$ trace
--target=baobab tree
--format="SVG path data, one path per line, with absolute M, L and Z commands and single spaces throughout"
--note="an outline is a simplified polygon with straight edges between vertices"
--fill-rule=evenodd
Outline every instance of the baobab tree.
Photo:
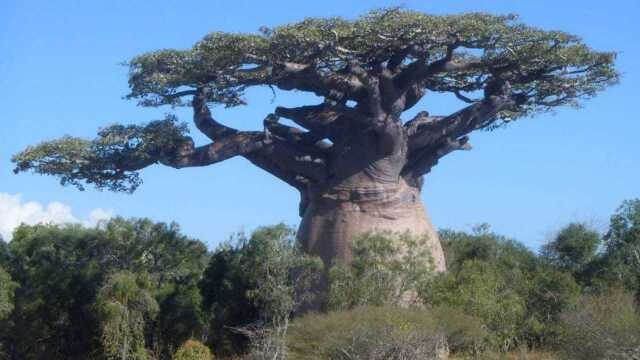
M 172 116 L 142 125 L 115 125 L 101 129 L 94 140 L 67 137 L 33 146 L 14 156 L 17 172 L 29 170 L 59 177 L 62 184 L 90 185 L 111 190 L 133 192 L 141 182 L 138 171 L 156 163 L 176 168 L 208 166 L 239 155 L 300 191 L 301 222 L 298 237 L 304 249 L 327 260 L 350 258 L 350 242 L 355 234 L 372 230 L 410 231 L 429 236 L 428 246 L 439 271 L 445 266 L 440 245 L 420 198 L 423 178 L 442 157 L 454 151 L 470 149 L 469 132 L 498 128 L 513 121 L 565 105 L 577 106 L 619 79 L 614 67 L 615 53 L 593 51 L 576 36 L 559 31 L 546 31 L 521 24 L 514 15 L 500 16 L 481 13 L 438 16 L 400 9 L 375 10 L 353 21 L 340 18 L 309 18 L 302 21 L 246 34 L 213 32 L 187 50 L 161 50 L 136 56 L 130 62 L 128 99 L 136 99 L 141 106 L 192 106 L 195 127 L 211 141 L 196 147 L 185 125 Z M 318 104 L 291 108 L 278 106 L 264 118 L 264 128 L 257 131 L 240 131 L 217 120 L 208 105 L 217 104 L 229 107 L 245 105 L 244 90 L 261 85 L 284 91 L 296 90 L 317 95 Z M 428 93 L 449 93 L 461 101 L 461 109 L 447 116 L 433 116 L 424 109 L 411 119 L 402 119 L 402 114 L 416 105 Z M 289 126 L 280 121 L 281 117 L 290 120 Z

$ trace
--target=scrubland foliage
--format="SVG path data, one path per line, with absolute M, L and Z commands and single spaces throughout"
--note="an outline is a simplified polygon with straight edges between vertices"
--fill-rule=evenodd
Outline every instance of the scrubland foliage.
M 427 239 L 413 237 L 409 234 L 369 233 L 354 239 L 352 247 L 353 259 L 350 264 L 337 263 L 328 272 L 329 292 L 326 307 L 332 310 L 342 310 L 364 305 L 379 305 L 391 304 L 398 305 L 411 299 L 412 295 L 433 275 L 433 265 L 428 249 L 424 244 Z
M 214 358 L 207 346 L 200 342 L 195 340 L 188 340 L 176 351 L 171 360 L 213 360 Z
M 290 353 L 290 359 L 372 359 L 431 359 L 446 351 L 446 337 L 461 334 L 482 337 L 484 333 L 478 322 L 461 315 L 449 319 L 439 318 L 440 311 L 429 311 L 422 308 L 402 308 L 395 306 L 363 306 L 349 310 L 345 310 L 323 314 L 314 314 L 303 317 L 293 322 L 287 339 Z M 468 337 L 465 341 L 474 341 Z
M 636 300 L 622 289 L 613 289 L 605 293 L 584 295 L 575 308 L 565 311 L 561 317 L 561 325 L 563 330 L 561 350 L 568 359 L 632 359 L 640 357 L 640 320 Z
M 487 225 L 476 227 L 473 232 L 441 231 L 449 271 L 441 274 L 431 272 L 431 263 L 418 253 L 403 250 L 421 240 L 408 237 L 392 237 L 387 234 L 365 234 L 354 241 L 352 263 L 323 268 L 320 260 L 304 255 L 296 245 L 293 230 L 283 225 L 259 228 L 250 235 L 239 234 L 210 253 L 201 242 L 184 237 L 177 226 L 136 219 L 114 219 L 98 227 L 38 225 L 18 227 L 10 243 L 0 242 L 0 348 L 0 359 L 168 359 L 205 358 L 214 350 L 218 358 L 253 359 L 398 359 L 430 358 L 449 351 L 457 358 L 496 358 L 508 352 L 538 349 L 569 359 L 632 359 L 640 348 L 640 319 L 638 315 L 638 263 L 635 251 L 640 245 L 640 200 L 627 201 L 612 215 L 610 229 L 602 236 L 583 224 L 569 224 L 537 255 L 516 241 L 492 233 Z M 320 312 L 304 315 L 298 310 L 320 307 Z M 321 296 L 311 296 L 324 281 L 326 290 Z

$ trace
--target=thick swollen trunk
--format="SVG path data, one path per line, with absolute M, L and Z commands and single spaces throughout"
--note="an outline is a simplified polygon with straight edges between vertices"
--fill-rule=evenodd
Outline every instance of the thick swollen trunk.
M 351 258 L 351 241 L 360 234 L 368 232 L 385 231 L 400 233 L 409 232 L 416 236 L 426 237 L 427 241 L 424 243 L 432 257 L 435 271 L 445 271 L 444 255 L 438 237 L 423 205 L 418 187 L 408 185 L 401 177 L 396 183 L 367 182 L 347 187 L 337 187 L 309 198 L 298 233 L 298 240 L 306 252 L 321 257 L 328 266 L 334 261 L 350 262 Z M 406 251 L 416 251 L 416 249 L 406 249 Z

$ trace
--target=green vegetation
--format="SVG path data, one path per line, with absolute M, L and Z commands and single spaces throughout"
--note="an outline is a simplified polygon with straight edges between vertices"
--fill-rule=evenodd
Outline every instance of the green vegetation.
M 406 250 L 422 241 L 403 234 L 402 242 L 392 241 L 389 234 L 365 234 L 354 241 L 352 262 L 323 269 L 321 261 L 303 254 L 296 245 L 293 230 L 283 225 L 259 228 L 250 235 L 240 234 L 209 253 L 203 243 L 183 236 L 175 224 L 154 223 L 148 220 L 116 218 L 96 228 L 44 225 L 18 227 L 10 243 L 0 242 L 0 359 L 209 359 L 215 351 L 217 358 L 270 359 L 377 359 L 429 357 L 448 349 L 457 358 L 496 358 L 507 354 L 541 350 L 553 358 L 582 359 L 622 359 L 635 357 L 640 344 L 640 318 L 637 307 L 639 269 L 636 252 L 640 247 L 640 200 L 625 201 L 611 218 L 610 228 L 603 237 L 583 224 L 569 224 L 537 255 L 519 243 L 491 232 L 487 225 L 478 226 L 470 233 L 444 230 L 440 233 L 449 265 L 448 273 L 434 274 L 427 255 Z M 320 307 L 324 311 L 304 315 L 304 310 Z M 327 288 L 323 297 L 311 296 L 320 288 Z
M 173 356 L 171 360 L 213 360 L 213 357 L 208 347 L 200 342 L 195 340 L 188 340 L 179 348 Z
M 203 296 L 203 310 L 211 315 L 210 330 L 211 345 L 221 353 L 235 353 L 247 348 L 249 339 L 261 335 L 252 330 L 266 328 L 275 329 L 281 332 L 286 331 L 286 325 L 293 311 L 312 301 L 310 290 L 322 268 L 322 263 L 317 259 L 305 255 L 296 247 L 293 230 L 281 224 L 276 226 L 259 228 L 248 238 L 243 234 L 239 234 L 234 243 L 230 242 L 222 245 L 214 252 L 200 284 Z
M 302 317 L 292 323 L 288 339 L 289 359 L 365 359 L 369 360 L 388 359 L 429 359 L 446 350 L 446 338 L 462 338 L 468 343 L 479 341 L 485 336 L 485 332 L 477 319 L 444 309 L 436 309 L 432 311 L 420 308 L 403 308 L 395 306 L 366 306 L 324 314 L 313 314 Z M 451 315 L 444 318 L 443 314 Z
M 640 352 L 640 317 L 633 297 L 626 293 L 621 289 L 615 289 L 605 294 L 586 295 L 581 298 L 577 306 L 563 313 L 561 317 L 561 324 L 564 331 L 562 338 L 562 349 L 567 358 L 574 359 L 631 359 L 638 356 Z
M 143 276 L 138 276 L 125 272 L 112 274 L 106 281 L 105 285 L 99 290 L 96 300 L 96 307 L 101 317 L 102 341 L 105 357 L 116 360 L 123 358 L 128 358 L 138 360 L 145 360 L 149 358 L 145 345 L 144 333 L 145 327 L 145 318 L 153 320 L 158 310 L 158 304 L 149 292 L 151 285 Z
M 328 274 L 329 286 L 329 292 L 326 307 L 331 310 L 343 310 L 352 308 L 356 306 L 393 304 L 397 305 L 404 302 L 415 302 L 415 294 L 418 290 L 432 275 L 432 261 L 428 248 L 422 245 L 427 239 L 416 239 L 406 234 L 400 235 L 400 241 L 393 241 L 391 237 L 396 235 L 380 233 L 364 234 L 354 240 L 352 248 L 353 260 L 349 265 L 339 263 L 332 266 Z

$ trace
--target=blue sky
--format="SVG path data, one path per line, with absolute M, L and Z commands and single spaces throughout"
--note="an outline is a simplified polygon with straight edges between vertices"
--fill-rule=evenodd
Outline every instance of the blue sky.
M 10 156 L 31 144 L 65 135 L 92 137 L 98 128 L 115 122 L 136 123 L 159 118 L 171 108 L 148 109 L 121 98 L 127 93 L 127 69 L 119 64 L 138 54 L 162 48 L 188 48 L 210 31 L 254 32 L 262 25 L 276 25 L 312 16 L 340 16 L 351 18 L 377 7 L 401 5 L 410 9 L 439 14 L 479 11 L 502 14 L 517 13 L 524 22 L 543 28 L 563 30 L 582 36 L 585 42 L 596 49 L 619 51 L 618 67 L 623 75 L 621 83 L 585 104 L 583 109 L 561 109 L 557 112 L 515 122 L 505 129 L 472 135 L 473 151 L 455 153 L 442 160 L 425 181 L 423 196 L 436 227 L 468 230 L 474 224 L 488 222 L 495 231 L 517 239 L 535 249 L 563 225 L 571 221 L 587 221 L 604 230 L 611 214 L 624 199 L 640 197 L 640 164 L 638 102 L 640 46 L 638 42 L 640 4 L 637 0 L 595 1 L 333 1 L 166 1 L 52 1 L 4 0 L 0 4 L 0 189 L 17 206 L 0 206 L 0 217 L 16 217 L 14 213 L 29 201 L 44 205 L 39 212 L 49 212 L 48 204 L 61 205 L 71 218 L 90 219 L 100 208 L 122 216 L 148 217 L 160 221 L 178 221 L 185 233 L 214 246 L 235 231 L 278 222 L 297 225 L 298 192 L 240 158 L 205 168 L 177 170 L 157 166 L 143 171 L 144 184 L 132 195 L 97 191 L 91 188 L 84 192 L 60 185 L 55 178 L 27 174 L 13 175 Z M 230 110 L 213 108 L 218 119 L 239 128 L 258 128 L 261 121 L 277 105 L 303 104 L 312 98 L 303 94 L 279 94 L 273 103 L 269 89 L 249 92 L 249 106 Z M 441 96 L 427 97 L 416 110 L 427 110 L 433 114 L 448 114 L 463 104 Z M 188 122 L 190 112 L 180 109 L 177 114 Z

